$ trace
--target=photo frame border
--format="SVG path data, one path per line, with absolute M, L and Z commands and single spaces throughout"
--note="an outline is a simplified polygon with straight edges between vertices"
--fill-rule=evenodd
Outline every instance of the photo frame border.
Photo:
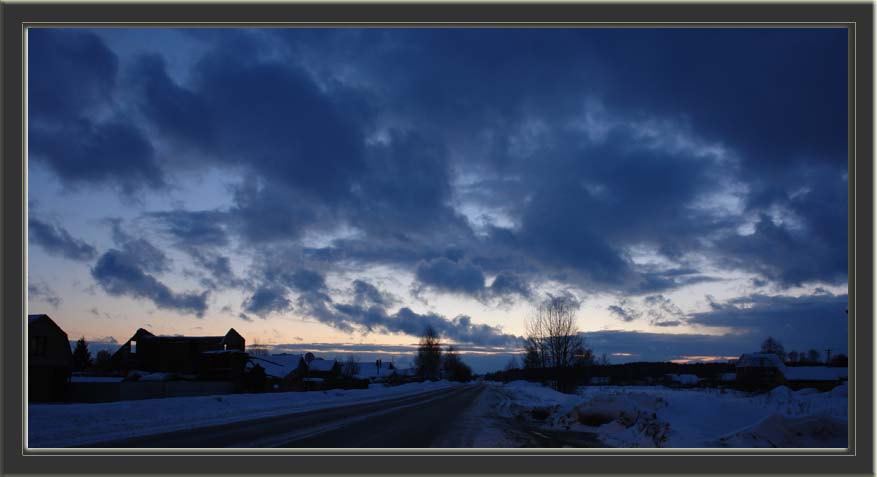
M 873 405 L 874 358 L 873 295 L 873 5 L 868 3 L 840 4 L 791 3 L 773 4 L 733 3 L 563 3 L 541 4 L 505 3 L 244 3 L 64 3 L 5 3 L 0 6 L 3 25 L 3 143 L 2 246 L 2 377 L 3 473 L 119 473 L 125 469 L 141 474 L 208 473 L 214 474 L 293 473 L 585 473 L 612 474 L 688 473 L 705 474 L 715 473 L 874 474 Z M 25 450 L 23 434 L 26 425 L 23 403 L 23 334 L 26 303 L 26 205 L 25 30 L 31 27 L 197 26 L 220 27 L 319 26 L 422 27 L 525 27 L 544 28 L 570 26 L 679 27 L 774 27 L 779 26 L 848 28 L 850 38 L 849 199 L 850 396 L 850 449 L 844 452 L 820 450 L 733 451 L 670 449 L 652 450 L 472 450 L 320 450 L 279 452 L 203 450 Z

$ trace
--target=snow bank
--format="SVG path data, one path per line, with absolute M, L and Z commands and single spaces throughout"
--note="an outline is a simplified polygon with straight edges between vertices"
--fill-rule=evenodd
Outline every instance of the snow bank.
M 33 404 L 28 406 L 27 436 L 29 448 L 48 448 L 80 446 L 98 442 L 214 425 L 345 405 L 364 403 L 441 389 L 459 384 L 446 381 L 413 383 L 392 387 L 371 384 L 368 389 L 256 394 L 237 394 L 210 396 L 185 397 L 89 404 Z
M 718 447 L 732 447 L 813 448 L 847 448 L 848 429 L 847 421 L 836 417 L 818 416 L 812 416 L 797 418 L 786 417 L 781 414 L 772 414 L 757 423 L 741 431 L 719 438 L 714 445 Z
M 672 389 L 664 387 L 631 386 L 627 387 L 609 386 L 579 388 L 579 395 L 565 395 L 535 383 L 515 382 L 504 386 L 514 403 L 508 407 L 520 413 L 535 409 L 547 410 L 550 414 L 541 421 L 548 428 L 596 433 L 599 439 L 607 445 L 618 447 L 673 447 L 677 448 L 722 447 L 836 447 L 845 448 L 848 404 L 846 383 L 829 392 L 820 392 L 810 389 L 794 391 L 782 386 L 766 394 L 753 395 L 737 391 L 713 389 Z

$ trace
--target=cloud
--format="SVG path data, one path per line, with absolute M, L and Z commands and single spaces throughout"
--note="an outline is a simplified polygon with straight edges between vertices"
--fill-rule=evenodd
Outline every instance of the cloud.
M 243 313 L 239 313 L 238 316 L 241 320 L 248 322 L 253 322 L 254 320 L 250 317 L 247 315 Z
M 93 260 L 97 255 L 96 249 L 91 245 L 70 235 L 68 231 L 59 225 L 50 224 L 33 217 L 29 217 L 28 222 L 28 237 L 31 242 L 40 246 L 48 253 L 61 256 L 72 260 L 83 261 Z
M 61 302 L 61 298 L 57 296 L 56 292 L 50 288 L 46 282 L 41 280 L 37 281 L 31 281 L 28 285 L 28 298 L 42 301 L 50 305 L 57 309 Z
M 159 273 L 166 272 L 170 270 L 171 261 L 163 251 L 154 245 L 144 237 L 135 237 L 123 229 L 121 219 L 108 219 L 111 225 L 113 242 L 121 249 L 121 253 L 125 255 L 127 260 L 131 261 L 148 272 L 155 273 Z
M 91 274 L 105 292 L 113 296 L 129 296 L 135 298 L 147 299 L 154 303 L 158 308 L 172 310 L 182 314 L 190 313 L 200 318 L 206 313 L 208 292 L 197 293 L 193 292 L 178 293 L 174 292 L 166 285 L 158 280 L 148 272 L 141 257 L 136 257 L 127 252 L 115 249 L 111 249 L 102 255 L 91 269 Z
M 377 287 L 364 280 L 357 279 L 352 282 L 354 294 L 354 303 L 361 306 L 366 305 L 374 305 L 384 307 L 389 307 L 398 300 L 390 293 L 380 291 Z
M 421 262 L 416 269 L 416 277 L 419 282 L 426 286 L 442 291 L 474 295 L 481 293 L 485 286 L 485 277 L 481 269 L 468 262 L 456 262 L 444 257 L 440 257 L 432 260 Z
M 241 304 L 245 311 L 259 316 L 263 318 L 272 313 L 280 313 L 288 311 L 292 309 L 291 303 L 286 297 L 287 291 L 282 288 L 267 286 L 263 286 L 257 288 L 252 295 Z
M 712 302 L 710 311 L 692 314 L 688 323 L 705 327 L 730 328 L 755 340 L 773 336 L 783 342 L 788 349 L 797 348 L 828 347 L 839 350 L 847 350 L 848 315 L 844 311 L 848 309 L 848 298 L 846 294 L 815 293 L 810 295 L 792 296 L 756 294 L 733 298 L 720 303 Z
M 643 314 L 631 306 L 630 300 L 623 298 L 618 301 L 617 304 L 608 306 L 607 310 L 614 316 L 625 322 L 630 322 L 640 318 Z

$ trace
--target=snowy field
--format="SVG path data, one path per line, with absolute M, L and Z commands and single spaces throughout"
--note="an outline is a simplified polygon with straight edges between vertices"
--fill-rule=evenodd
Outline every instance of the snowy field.
M 437 382 L 415 383 L 392 387 L 374 384 L 367 389 L 257 394 L 237 394 L 157 399 L 89 404 L 33 404 L 28 406 L 28 426 L 27 433 L 29 448 L 49 448 L 81 446 L 99 442 L 266 417 L 343 405 L 364 403 L 436 390 L 460 384 L 441 381 Z
M 783 386 L 762 394 L 749 394 L 738 391 L 711 389 L 672 389 L 664 387 L 628 386 L 594 386 L 579 388 L 577 395 L 563 394 L 535 383 L 516 381 L 495 387 L 508 399 L 502 411 L 510 415 L 522 413 L 548 415 L 543 422 L 547 428 L 595 433 L 604 444 L 613 447 L 655 447 L 678 448 L 728 447 L 741 448 L 795 448 L 799 447 L 847 448 L 848 415 L 847 384 L 843 384 L 831 391 L 821 393 L 809 388 L 794 392 Z

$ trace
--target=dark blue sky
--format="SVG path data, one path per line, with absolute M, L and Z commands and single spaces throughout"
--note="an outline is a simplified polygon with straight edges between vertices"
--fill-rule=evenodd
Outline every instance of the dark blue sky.
M 123 340 L 146 322 L 162 333 L 224 332 L 230 325 L 272 344 L 300 342 L 408 343 L 429 323 L 448 339 L 475 346 L 513 346 L 533 305 L 548 294 L 568 294 L 580 302 L 579 327 L 594 334 L 596 352 L 640 354 L 655 359 L 749 351 L 770 333 L 791 348 L 846 349 L 847 225 L 847 36 L 843 29 L 434 29 L 132 30 L 29 29 L 30 309 L 56 315 L 77 335 Z M 686 351 L 645 353 L 658 335 Z

